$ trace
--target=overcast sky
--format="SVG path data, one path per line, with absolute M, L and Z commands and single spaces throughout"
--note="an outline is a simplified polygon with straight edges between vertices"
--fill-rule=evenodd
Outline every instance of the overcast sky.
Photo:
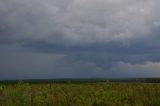
M 9 79 L 33 79 L 56 78 L 107 78 L 138 77 L 160 77 L 160 15 L 159 13 L 160 9 L 160 0 L 0 0 L 0 80 Z

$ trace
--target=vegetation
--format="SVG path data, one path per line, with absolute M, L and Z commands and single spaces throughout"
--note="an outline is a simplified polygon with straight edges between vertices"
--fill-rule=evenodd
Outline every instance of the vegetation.
M 107 82 L 85 83 L 52 83 L 28 83 L 18 82 L 20 83 L 13 84 L 13 83 L 9 84 L 3 83 L 0 84 L 0 106 L 160 106 L 160 86 L 159 84 L 151 83 L 114 83 Z

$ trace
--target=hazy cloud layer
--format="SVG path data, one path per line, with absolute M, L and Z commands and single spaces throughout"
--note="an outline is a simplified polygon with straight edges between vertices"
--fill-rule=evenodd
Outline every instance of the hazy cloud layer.
M 47 0 L 43 1 L 35 0 L 1 0 L 0 3 L 0 68 L 0 75 L 1 79 L 14 78 L 36 78 L 69 77 L 110 77 L 149 76 L 160 76 L 159 69 L 160 55 L 159 57 L 160 49 L 160 16 L 159 12 L 160 8 L 159 5 L 160 1 L 156 0 Z M 152 71 L 149 67 L 152 67 Z

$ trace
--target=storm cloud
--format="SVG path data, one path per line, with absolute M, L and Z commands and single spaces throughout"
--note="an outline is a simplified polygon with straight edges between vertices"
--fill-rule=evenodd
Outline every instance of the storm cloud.
M 160 35 L 160 14 L 158 14 L 160 9 L 159 5 L 160 1 L 154 0 L 80 0 L 47 0 L 43 1 L 35 0 L 2 0 L 0 3 L 0 73 L 0 79 L 45 78 L 75 78 L 80 77 L 84 78 L 97 77 L 156 77 L 160 76 Z

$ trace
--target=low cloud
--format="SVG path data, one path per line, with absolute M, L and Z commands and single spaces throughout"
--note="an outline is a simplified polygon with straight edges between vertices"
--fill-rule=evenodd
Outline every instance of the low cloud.
M 0 77 L 4 79 L 11 78 L 15 78 L 19 76 L 19 78 L 30 78 L 35 76 L 37 78 L 48 77 L 103 77 L 138 76 L 156 76 L 160 75 L 158 69 L 160 69 L 159 65 L 160 59 L 160 42 L 159 32 L 160 24 L 160 15 L 158 14 L 160 9 L 159 5 L 160 1 L 154 0 L 141 0 L 137 1 L 133 0 L 70 0 L 47 0 L 43 1 L 35 0 L 1 0 L 0 3 L 0 59 Z M 20 73 L 19 75 L 15 73 Z
M 118 62 L 116 66 L 111 69 L 113 71 L 118 71 L 116 72 L 121 73 L 121 75 L 119 76 L 123 77 L 127 77 L 125 76 L 132 77 L 159 77 L 160 73 L 160 62 L 151 62 L 149 61 L 142 64 L 135 64 L 120 62 Z

